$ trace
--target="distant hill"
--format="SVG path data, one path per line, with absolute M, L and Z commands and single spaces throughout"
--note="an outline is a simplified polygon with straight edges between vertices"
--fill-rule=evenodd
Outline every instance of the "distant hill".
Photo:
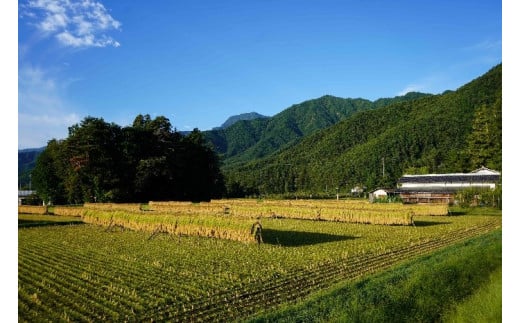
M 359 112 L 383 107 L 395 103 L 413 100 L 431 95 L 417 92 L 413 92 L 393 98 L 385 98 L 374 101 L 363 99 L 340 98 L 328 95 L 293 105 L 272 117 L 237 121 L 227 128 L 208 131 L 204 132 L 206 139 L 211 142 L 217 152 L 222 156 L 225 167 L 237 164 L 241 164 L 267 156 L 281 149 L 295 145 L 300 139 L 317 131 L 328 127 Z
M 18 183 L 19 187 L 24 187 L 29 185 L 30 181 L 30 175 L 29 177 L 30 171 L 35 167 L 36 160 L 39 155 L 45 148 L 44 146 L 39 148 L 35 148 L 23 149 L 18 151 Z
M 226 129 L 233 125 L 234 124 L 239 121 L 248 120 L 254 120 L 256 119 L 269 118 L 256 112 L 251 112 L 249 113 L 245 113 L 229 117 L 220 127 L 216 127 L 212 130 Z
M 237 195 L 250 194 L 301 192 L 320 194 L 337 188 L 342 190 L 359 185 L 372 189 L 380 186 L 395 187 L 397 179 L 406 171 L 421 169 L 431 172 L 457 172 L 470 171 L 483 165 L 501 172 L 501 121 L 502 65 L 500 64 L 482 76 L 454 91 L 447 91 L 440 95 L 430 95 L 411 100 L 394 103 L 375 109 L 367 101 L 354 113 L 331 126 L 323 128 L 303 137 L 300 141 L 265 157 L 253 159 L 241 164 L 229 164 L 224 167 L 228 188 Z M 316 129 L 316 124 L 310 121 L 324 120 L 325 112 L 306 119 L 304 111 L 314 110 L 297 107 L 293 107 L 272 118 L 279 118 L 285 122 L 286 128 L 270 126 L 284 139 L 298 133 L 303 135 L 302 126 L 310 125 Z M 325 102 L 346 102 L 336 98 L 326 97 L 306 103 L 324 112 Z M 278 137 L 264 132 L 260 137 L 273 139 Z M 306 120 L 299 124 L 297 120 Z

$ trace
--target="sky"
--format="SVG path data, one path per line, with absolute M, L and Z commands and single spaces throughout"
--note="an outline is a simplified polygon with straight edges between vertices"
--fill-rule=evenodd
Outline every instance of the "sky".
M 207 1 L 19 0 L 18 5 L 18 70 L 18 149 L 44 147 L 49 140 L 67 138 L 69 127 L 90 115 L 123 126 L 131 125 L 137 114 L 167 117 L 175 129 L 182 131 L 194 129 L 207 130 L 220 125 L 230 116 L 254 111 L 271 117 L 294 104 L 326 95 L 373 100 L 407 94 L 410 90 L 437 94 L 454 90 L 481 75 L 502 61 L 502 2 L 495 0 L 469 1 L 349 1 L 264 0 L 260 1 Z

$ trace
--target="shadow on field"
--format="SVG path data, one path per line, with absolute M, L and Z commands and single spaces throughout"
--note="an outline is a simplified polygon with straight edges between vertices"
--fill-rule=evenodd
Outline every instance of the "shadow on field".
M 310 232 L 292 231 L 288 231 L 268 229 L 263 229 L 262 234 L 263 242 L 269 244 L 293 247 L 323 243 L 356 239 L 356 237 L 350 236 L 336 235 L 321 233 Z
M 469 212 L 465 211 L 450 211 L 449 214 L 451 216 L 460 216 L 465 215 Z
M 23 220 L 19 219 L 18 222 L 18 228 L 38 227 L 45 226 L 50 226 L 71 225 L 76 225 L 83 224 L 83 222 L 81 221 L 41 221 L 27 220 Z
M 444 222 L 426 221 L 414 221 L 414 225 L 417 227 L 425 227 L 429 226 L 440 225 L 451 224 L 451 222 Z

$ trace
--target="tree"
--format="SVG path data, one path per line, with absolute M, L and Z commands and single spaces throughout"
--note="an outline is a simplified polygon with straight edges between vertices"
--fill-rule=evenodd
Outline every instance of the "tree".
M 75 174 L 71 174 L 73 184 L 78 185 L 82 201 L 99 202 L 116 201 L 121 199 L 120 192 L 120 182 L 124 169 L 120 168 L 122 157 L 121 146 L 122 140 L 122 135 L 121 128 L 117 125 L 113 123 L 107 123 L 101 118 L 95 118 L 90 116 L 83 119 L 80 124 L 76 124 L 69 128 L 69 135 L 66 142 L 67 151 L 72 169 Z M 79 197 L 74 194 L 75 199 Z
M 42 200 L 47 204 L 62 204 L 67 201 L 64 183 L 66 176 L 66 164 L 63 163 L 64 159 L 62 147 L 63 147 L 63 143 L 54 139 L 49 141 L 45 150 L 38 156 L 34 170 L 32 172 L 32 178 L 33 184 Z
M 145 159 L 140 161 L 136 168 L 135 187 L 136 198 L 142 201 L 159 200 L 171 200 L 175 194 L 174 189 L 174 180 L 171 168 L 165 156 L 155 157 Z
M 501 115 L 502 105 L 500 96 L 493 105 L 483 105 L 475 111 L 475 117 L 472 126 L 472 131 L 467 140 L 468 144 L 467 153 L 469 157 L 470 167 L 474 169 L 484 166 L 497 170 L 501 170 L 502 140 L 502 131 L 501 127 L 502 121 L 502 113 Z
M 224 184 L 223 177 L 220 171 L 220 162 L 218 157 L 205 140 L 201 132 L 196 127 L 190 134 L 181 140 L 181 146 L 174 155 L 177 166 L 175 170 L 176 177 L 178 180 L 178 192 L 181 194 L 176 197 L 182 200 L 188 199 L 195 201 L 209 201 L 212 197 L 217 198 L 222 197 L 224 190 Z

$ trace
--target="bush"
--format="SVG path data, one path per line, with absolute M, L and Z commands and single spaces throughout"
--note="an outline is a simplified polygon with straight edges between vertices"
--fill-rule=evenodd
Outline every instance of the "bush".
M 389 196 L 381 198 L 378 198 L 374 199 L 373 203 L 402 203 L 402 200 L 400 196 L 398 195 L 392 195 L 394 196 Z
M 484 206 L 502 209 L 502 189 L 500 184 L 494 190 L 487 188 L 469 188 L 461 191 L 456 194 L 456 199 L 461 207 Z

